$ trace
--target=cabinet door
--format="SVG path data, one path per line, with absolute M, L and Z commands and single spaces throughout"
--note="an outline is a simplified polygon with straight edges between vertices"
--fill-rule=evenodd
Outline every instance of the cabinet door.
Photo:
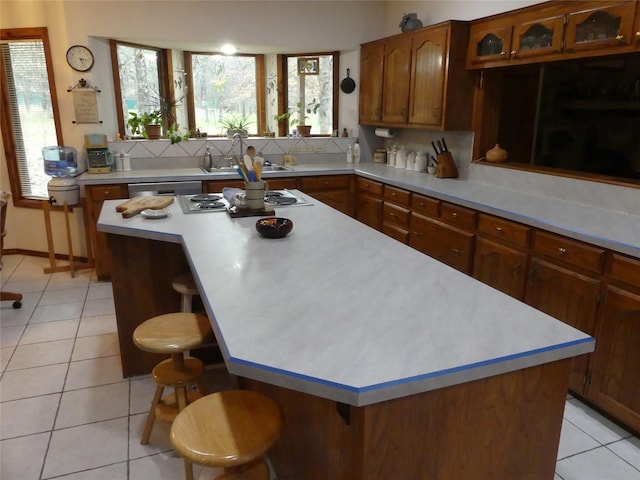
M 592 336 L 595 334 L 595 323 L 600 296 L 600 279 L 591 278 L 534 257 L 531 261 L 525 292 L 525 303 Z M 574 357 L 569 387 L 578 393 L 582 392 L 588 366 L 589 355 Z
M 610 286 L 607 293 L 601 325 L 599 330 L 592 373 L 592 381 L 589 390 L 589 398 L 615 416 L 636 430 L 640 430 L 640 348 L 640 296 L 625 290 Z
M 487 28 L 482 24 L 477 24 L 471 27 L 470 34 L 469 46 L 467 54 L 467 65 L 471 68 L 480 68 L 484 63 L 493 62 L 498 62 L 508 60 L 511 48 L 512 28 L 512 24 L 504 25 L 496 25 L 491 28 Z
M 322 202 L 348 215 L 352 216 L 352 212 L 350 199 L 351 195 L 348 190 L 335 190 L 333 191 L 328 191 L 324 192 L 320 191 L 312 192 L 310 195 Z
M 128 190 L 126 185 L 116 184 L 112 185 L 100 185 L 86 186 L 85 189 L 86 202 L 88 211 L 87 214 L 89 224 L 87 226 L 94 256 L 94 266 L 96 275 L 99 280 L 108 280 L 111 276 L 111 257 L 107 242 L 106 234 L 97 231 L 97 223 L 103 204 L 105 200 L 122 199 L 128 198 Z
M 410 106 L 409 123 L 440 126 L 442 122 L 442 116 L 448 29 L 444 27 L 435 29 L 428 29 L 414 35 L 412 47 L 411 73 Z
M 476 242 L 473 273 L 474 278 L 492 287 L 517 299 L 522 300 L 524 293 L 527 253 L 479 237 Z
M 431 219 L 412 213 L 410 223 L 409 245 L 414 248 L 466 274 L 471 274 L 474 239 L 474 235 Z
M 384 48 L 382 44 L 375 44 L 373 45 L 363 45 L 361 49 L 360 72 L 360 78 L 365 80 L 360 82 L 359 97 L 359 115 L 360 123 L 363 124 L 379 121 L 381 117 L 382 105 L 383 73 Z
M 357 220 L 377 230 L 381 230 L 382 225 L 382 221 L 383 199 L 364 193 L 359 193 L 357 199 L 356 216 Z
M 408 118 L 408 108 L 411 67 L 411 36 L 397 38 L 384 45 L 384 74 L 382 104 L 382 121 L 389 123 L 406 123 Z
M 516 59 L 526 58 L 543 55 L 547 55 L 560 53 L 562 49 L 562 43 L 564 36 L 564 15 L 560 15 L 549 18 L 514 25 L 513 30 L 513 48 L 511 52 L 511 58 Z
M 570 13 L 567 25 L 565 51 L 570 52 L 612 47 L 628 46 L 634 41 L 633 30 L 634 14 L 637 2 L 603 2 L 596 8 Z

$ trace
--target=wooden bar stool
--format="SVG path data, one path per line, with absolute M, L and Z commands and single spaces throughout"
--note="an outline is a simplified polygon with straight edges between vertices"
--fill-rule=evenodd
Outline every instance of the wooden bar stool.
M 263 456 L 277 441 L 284 425 L 282 412 L 278 405 L 268 397 L 260 393 L 248 390 L 227 390 L 208 395 L 196 401 L 180 412 L 172 424 L 170 436 L 174 448 L 185 460 L 185 475 L 187 480 L 193 480 L 192 463 L 210 467 L 224 468 L 224 473 L 215 480 L 269 480 L 270 472 Z
M 133 332 L 133 341 L 139 349 L 153 353 L 170 354 L 171 358 L 158 363 L 152 371 L 152 378 L 157 385 L 140 443 L 147 445 L 156 416 L 162 420 L 170 422 L 174 420 L 180 410 L 207 393 L 203 378 L 204 365 L 198 358 L 184 358 L 184 352 L 201 346 L 211 341 L 213 334 L 207 317 L 191 313 L 179 312 L 152 317 L 141 324 Z M 162 395 L 165 388 L 174 388 L 174 393 L 163 399 Z M 192 385 L 197 385 L 198 393 L 187 388 Z
M 194 279 L 191 273 L 178 274 L 173 280 L 172 285 L 173 289 L 182 295 L 181 306 L 181 312 L 192 312 L 193 310 L 192 304 L 193 296 L 200 295 Z

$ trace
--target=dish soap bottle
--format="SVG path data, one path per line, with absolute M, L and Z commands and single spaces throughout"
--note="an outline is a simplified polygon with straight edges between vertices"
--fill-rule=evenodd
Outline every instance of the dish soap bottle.
M 353 163 L 353 154 L 351 145 L 348 145 L 346 154 L 347 156 L 347 163 Z
M 360 148 L 358 140 L 356 140 L 356 141 L 353 148 L 353 159 L 354 163 L 359 163 L 360 161 Z

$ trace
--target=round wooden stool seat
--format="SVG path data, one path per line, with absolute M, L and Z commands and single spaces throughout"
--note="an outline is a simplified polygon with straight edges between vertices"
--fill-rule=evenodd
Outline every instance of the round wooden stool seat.
M 206 316 L 187 312 L 176 312 L 153 317 L 140 324 L 133 333 L 133 340 L 137 347 L 147 352 L 165 354 L 181 353 L 201 346 L 211 341 L 213 336 L 209 320 Z
M 184 358 L 181 369 L 177 369 L 173 359 L 167 359 L 157 364 L 152 371 L 152 377 L 155 383 L 167 387 L 177 387 L 192 384 L 203 374 L 204 369 L 204 365 L 202 361 L 196 358 Z
M 228 480 L 269 480 L 269 471 L 262 457 L 276 442 L 283 427 L 283 415 L 277 404 L 268 397 L 257 392 L 246 390 L 228 390 L 214 393 L 206 396 L 189 405 L 179 413 L 171 427 L 171 440 L 175 450 L 189 462 L 210 467 L 225 468 L 225 474 L 218 478 Z

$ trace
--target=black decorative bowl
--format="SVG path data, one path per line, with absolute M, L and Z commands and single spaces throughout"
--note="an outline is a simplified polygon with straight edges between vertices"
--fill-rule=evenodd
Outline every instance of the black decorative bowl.
M 278 217 L 268 217 L 259 219 L 256 223 L 256 230 L 263 236 L 267 238 L 281 238 L 287 235 L 293 229 L 293 223 L 290 219 Z

